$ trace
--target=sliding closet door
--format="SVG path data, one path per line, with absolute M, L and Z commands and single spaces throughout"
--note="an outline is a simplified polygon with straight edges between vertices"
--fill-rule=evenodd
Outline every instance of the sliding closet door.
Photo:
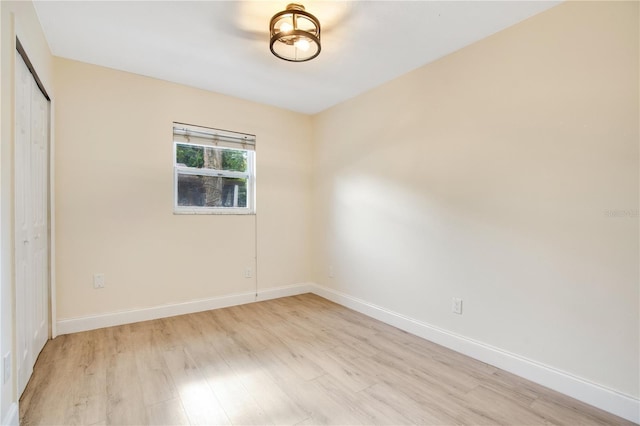
M 16 289 L 16 343 L 18 392 L 22 393 L 32 373 L 34 363 L 48 338 L 49 328 L 49 285 L 48 202 L 48 161 L 49 105 L 21 56 L 16 53 L 16 81 L 15 104 L 16 108 L 15 147 L 15 219 L 16 233 L 15 237 Z
M 34 274 L 34 290 L 32 302 L 35 309 L 33 316 L 34 323 L 32 330 L 34 362 L 48 339 L 49 333 L 49 254 L 48 231 L 48 199 L 49 177 L 48 167 L 49 157 L 48 153 L 49 137 L 49 103 L 32 77 L 31 82 L 31 171 L 31 200 L 32 212 L 31 219 L 33 236 L 32 253 L 33 259 L 32 263 Z
M 30 319 L 28 313 L 30 294 L 31 290 L 34 286 L 33 272 L 30 266 L 31 260 L 31 252 L 30 248 L 31 236 L 29 212 L 29 204 L 31 197 L 30 171 L 31 117 L 31 74 L 21 57 L 16 53 L 16 90 L 15 94 L 16 108 L 15 149 L 15 216 L 16 232 L 15 236 L 16 288 L 16 353 L 18 389 L 21 394 L 31 374 L 33 365 L 30 361 L 32 357 L 30 341 L 27 330 L 31 328 Z

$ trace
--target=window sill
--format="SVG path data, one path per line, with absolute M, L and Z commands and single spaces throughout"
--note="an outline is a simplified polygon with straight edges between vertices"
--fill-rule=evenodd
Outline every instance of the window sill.
M 255 215 L 257 212 L 246 209 L 233 209 L 218 209 L 214 210 L 210 209 L 174 209 L 173 214 L 176 215 Z

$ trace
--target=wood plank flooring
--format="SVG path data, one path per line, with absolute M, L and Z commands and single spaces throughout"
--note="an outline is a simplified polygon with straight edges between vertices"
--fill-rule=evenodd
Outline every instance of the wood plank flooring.
M 624 420 L 498 369 L 414 336 L 313 295 L 308 294 L 246 305 L 62 336 L 48 342 L 36 363 L 33 375 L 20 402 L 20 420 L 22 425 L 144 425 L 148 424 L 249 425 L 373 424 L 378 425 L 421 424 L 589 425 L 632 424 Z

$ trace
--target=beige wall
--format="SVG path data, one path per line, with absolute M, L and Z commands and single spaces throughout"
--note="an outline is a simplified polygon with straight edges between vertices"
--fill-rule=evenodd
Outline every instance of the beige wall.
M 244 267 L 255 267 L 255 215 L 173 215 L 173 157 L 172 121 L 256 134 L 257 138 L 257 196 L 258 286 L 260 290 L 305 282 L 309 280 L 310 154 L 310 117 L 303 115 L 158 80 L 64 59 L 55 58 L 57 98 L 55 166 L 56 170 L 57 296 L 58 320 L 183 302 L 255 291 L 256 278 L 244 278 Z M 106 275 L 106 288 L 94 291 L 91 277 L 98 271 Z
M 639 254 L 638 7 L 638 2 L 580 2 L 563 4 L 314 117 L 315 282 L 407 316 L 541 363 L 634 397 L 639 396 Z M 463 298 L 463 316 L 451 313 L 451 297 Z M 328 278 L 328 267 L 333 266 L 335 278 Z
M 15 324 L 14 319 L 14 224 L 13 219 L 14 207 L 13 196 L 14 174 L 13 165 L 15 62 L 15 40 L 17 35 L 48 93 L 53 96 L 52 57 L 42 31 L 36 14 L 31 2 L 0 1 L 0 10 L 0 161 L 0 307 L 1 334 L 0 343 L 0 359 L 11 352 L 12 366 L 12 378 L 0 387 L 0 422 L 11 421 L 12 409 L 17 408 L 17 402 L 14 341 Z

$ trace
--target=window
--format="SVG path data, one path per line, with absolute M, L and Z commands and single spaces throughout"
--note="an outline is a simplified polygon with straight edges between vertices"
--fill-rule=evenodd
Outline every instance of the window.
M 250 214 L 255 212 L 255 136 L 251 135 L 174 123 L 173 133 L 174 137 L 174 213 L 196 214 L 200 213 L 211 214 Z

